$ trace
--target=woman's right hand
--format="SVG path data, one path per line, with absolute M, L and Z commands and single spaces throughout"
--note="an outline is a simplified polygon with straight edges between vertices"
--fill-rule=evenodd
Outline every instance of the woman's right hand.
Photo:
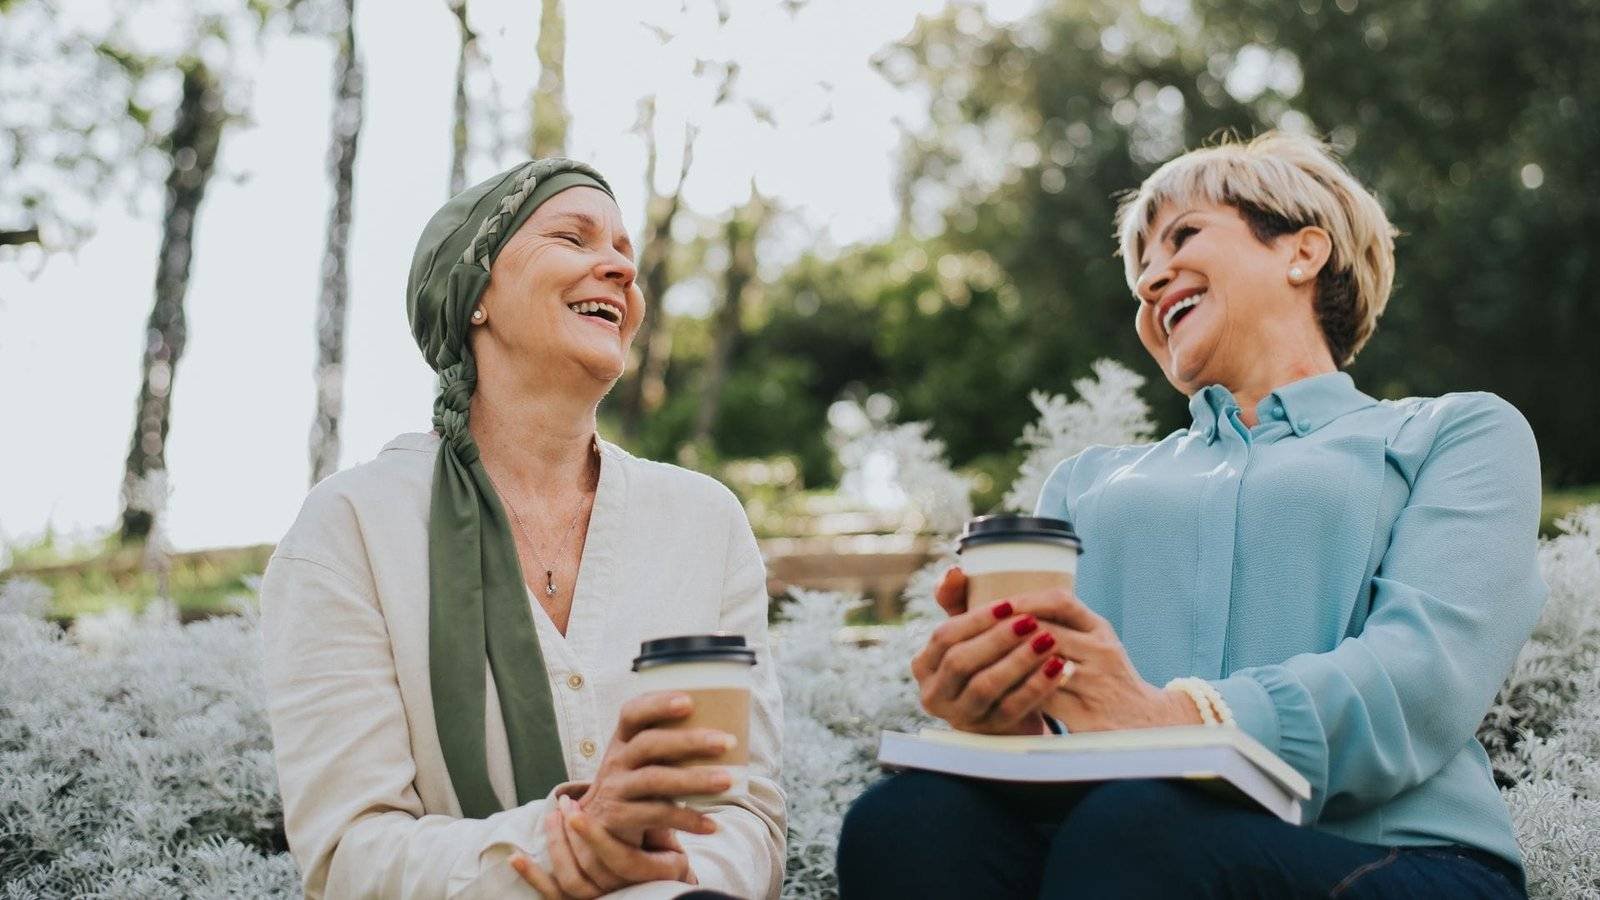
M 1002 601 L 974 610 L 966 609 L 966 581 L 957 571 L 940 584 L 936 597 L 951 617 L 937 627 L 924 648 L 913 660 L 912 673 L 919 685 L 923 708 L 958 730 L 990 734 L 1041 734 L 1047 731 L 1041 710 L 1069 672 L 1064 660 L 1052 653 L 1057 640 L 1031 614 L 1018 614 L 1011 603 Z
M 676 803 L 679 797 L 720 793 L 731 785 L 731 775 L 725 768 L 707 765 L 678 767 L 673 764 L 717 757 L 733 747 L 734 736 L 712 729 L 671 730 L 660 726 L 686 718 L 693 710 L 692 698 L 681 692 L 654 692 L 631 699 L 622 706 L 616 731 L 588 789 L 577 805 L 590 820 L 626 844 L 642 847 L 647 830 L 672 829 L 701 834 L 715 833 L 716 825 L 709 816 Z

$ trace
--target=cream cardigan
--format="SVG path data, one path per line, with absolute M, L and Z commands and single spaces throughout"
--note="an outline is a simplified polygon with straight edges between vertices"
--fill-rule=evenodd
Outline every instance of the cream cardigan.
M 758 652 L 752 709 L 749 798 L 711 812 L 720 829 L 710 836 L 679 834 L 701 885 L 752 898 L 777 897 L 784 870 L 785 800 L 778 782 L 782 714 L 772 658 L 768 651 L 765 567 L 738 499 L 714 480 L 676 467 L 636 458 L 601 441 L 601 470 L 567 633 L 561 636 L 537 602 L 533 606 L 570 780 L 543 799 L 516 808 L 505 728 L 490 675 L 487 718 L 489 777 L 506 810 L 483 820 L 462 819 L 436 734 L 428 666 L 428 513 L 438 437 L 409 433 L 394 440 L 372 461 L 332 476 L 315 487 L 268 565 L 261 589 L 269 709 L 290 849 L 303 875 L 306 897 L 537 897 L 507 863 L 519 849 L 549 868 L 541 821 L 558 794 L 580 795 L 601 761 L 621 705 L 635 693 L 631 661 L 643 639 L 717 630 L 745 633 Z M 671 897 L 689 888 L 681 884 L 660 882 L 629 887 L 611 896 L 633 898 Z

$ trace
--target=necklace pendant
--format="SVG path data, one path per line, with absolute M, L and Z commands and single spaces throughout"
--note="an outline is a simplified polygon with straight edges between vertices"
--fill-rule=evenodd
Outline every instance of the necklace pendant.
M 546 573 L 547 577 L 546 594 L 553 597 L 556 594 L 557 590 L 556 586 L 553 580 L 553 571 L 548 569 Z

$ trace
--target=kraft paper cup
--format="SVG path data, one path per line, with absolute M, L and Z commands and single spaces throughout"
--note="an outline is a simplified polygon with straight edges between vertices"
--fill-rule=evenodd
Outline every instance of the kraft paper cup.
M 1082 550 L 1081 541 L 1067 520 L 1040 517 L 1012 515 L 991 515 L 969 520 L 958 541 L 959 563 L 968 580 L 968 608 L 977 608 L 1017 594 L 1058 587 L 1070 591 L 1074 589 L 1078 557 Z
M 753 682 L 752 668 L 756 663 L 755 654 L 740 634 L 714 633 L 664 638 L 643 642 L 639 656 L 633 661 L 638 694 L 675 690 L 688 694 L 694 700 L 694 709 L 687 718 L 660 727 L 677 730 L 710 728 L 732 734 L 737 742 L 734 747 L 717 757 L 700 757 L 681 766 L 715 766 L 727 769 L 734 782 L 728 790 L 718 794 L 681 798 L 687 803 L 700 806 L 716 804 L 747 794 L 748 786 L 750 701 Z

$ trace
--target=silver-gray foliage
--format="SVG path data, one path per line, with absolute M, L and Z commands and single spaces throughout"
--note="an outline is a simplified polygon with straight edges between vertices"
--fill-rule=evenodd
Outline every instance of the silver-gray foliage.
M 1562 533 L 1540 545 L 1540 565 L 1551 592 L 1541 620 L 1522 651 L 1479 731 L 1479 739 L 1489 748 L 1498 778 L 1510 788 L 1504 793 L 1510 806 L 1534 897 L 1600 897 L 1600 505 L 1583 508 L 1558 523 Z
M 160 615 L 132 620 L 118 641 L 81 645 L 54 624 L 0 602 L 0 898 L 62 897 L 219 898 L 292 896 L 299 892 L 296 872 L 283 847 L 281 813 L 260 684 L 260 646 L 253 618 L 229 617 L 183 627 Z M 10 601 L 18 591 L 8 584 L 3 597 Z

